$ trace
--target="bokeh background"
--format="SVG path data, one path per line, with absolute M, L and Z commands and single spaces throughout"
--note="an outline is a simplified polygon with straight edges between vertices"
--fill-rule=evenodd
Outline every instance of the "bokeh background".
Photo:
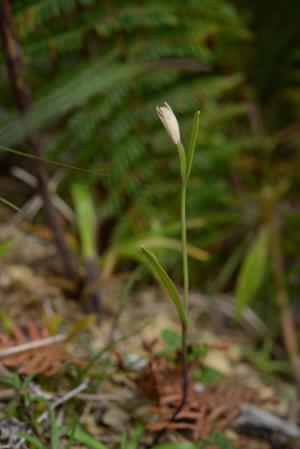
M 58 176 L 57 193 L 74 212 L 74 185 L 83 185 L 92 203 L 97 222 L 95 250 L 99 256 L 101 269 L 106 273 L 131 269 L 139 262 L 139 242 L 147 240 L 180 284 L 179 196 L 180 182 L 177 154 L 155 113 L 155 105 L 168 101 L 179 120 L 183 142 L 188 140 L 195 110 L 201 109 L 200 130 L 188 195 L 189 237 L 192 287 L 208 294 L 234 292 L 238 309 L 249 303 L 268 324 L 271 338 L 276 338 L 280 330 L 276 296 L 283 289 L 294 312 L 299 308 L 300 233 L 299 152 L 300 127 L 299 116 L 300 92 L 300 3 L 296 0 L 221 0 L 13 0 L 12 5 L 14 21 L 26 70 L 26 78 L 31 90 L 30 125 L 39 132 L 45 158 L 89 170 L 93 173 L 61 168 L 47 164 L 50 175 Z M 27 142 L 28 122 L 18 110 L 1 50 L 0 55 L 0 144 L 4 147 L 31 152 Z M 32 160 L 2 150 L 0 154 L 0 196 L 21 208 L 33 196 L 33 188 L 14 176 L 13 165 L 32 173 Z M 65 218 L 68 234 L 77 236 L 78 220 L 72 216 Z M 15 212 L 2 203 L 1 221 L 10 221 Z M 45 223 L 42 212 L 32 217 L 35 224 Z

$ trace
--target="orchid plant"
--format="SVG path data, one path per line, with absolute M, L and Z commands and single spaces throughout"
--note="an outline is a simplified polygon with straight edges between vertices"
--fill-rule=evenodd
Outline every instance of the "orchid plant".
M 199 126 L 199 119 L 200 111 L 197 111 L 194 116 L 193 126 L 187 150 L 183 146 L 181 139 L 179 125 L 175 115 L 169 105 L 165 101 L 164 106 L 157 106 L 156 111 L 166 130 L 172 141 L 177 148 L 179 157 L 181 180 L 181 200 L 180 204 L 181 212 L 181 228 L 182 250 L 182 265 L 184 285 L 183 296 L 182 298 L 174 283 L 158 260 L 154 253 L 144 246 L 141 247 L 147 262 L 156 277 L 161 284 L 168 292 L 176 308 L 181 323 L 182 333 L 182 374 L 183 378 L 182 389 L 182 399 L 176 411 L 176 416 L 187 401 L 189 382 L 187 352 L 188 320 L 189 284 L 189 276 L 187 246 L 186 217 L 186 194 L 188 182 L 190 175 L 197 138 Z

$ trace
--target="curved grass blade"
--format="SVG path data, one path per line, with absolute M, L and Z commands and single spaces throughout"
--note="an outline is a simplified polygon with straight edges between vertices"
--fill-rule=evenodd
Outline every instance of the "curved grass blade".
M 13 239 L 9 239 L 2 243 L 0 243 L 0 261 L 6 255 L 15 242 L 15 240 Z
M 173 282 L 165 270 L 162 266 L 158 261 L 154 253 L 145 247 L 146 246 L 141 245 L 141 249 L 146 257 L 148 263 L 151 268 L 163 287 L 166 288 L 175 306 L 180 319 L 183 325 L 187 325 L 187 319 L 185 310 L 178 292 Z
M 67 445 L 65 449 L 72 449 L 74 441 L 75 432 L 78 424 L 78 418 L 74 416 L 73 415 L 72 422 L 72 423 L 70 427 L 68 427 L 69 431 L 68 430 L 68 435 L 69 439 Z
M 35 436 L 22 432 L 18 433 L 18 435 L 31 444 L 33 448 L 38 449 L 46 449 L 46 448 L 43 443 L 40 442 Z
M 267 262 L 269 251 L 268 252 L 269 242 L 269 233 L 263 228 L 257 235 L 251 246 L 241 267 L 237 281 L 236 294 L 236 310 L 239 316 L 243 310 L 255 297 L 264 279 L 267 268 Z
M 77 425 L 75 431 L 74 433 L 73 431 L 73 438 L 78 442 L 84 445 L 84 447 L 91 449 L 108 449 L 108 446 L 101 442 L 89 433 L 83 429 L 80 425 Z M 59 427 L 59 431 L 61 434 L 65 434 L 69 436 L 71 435 L 72 429 L 62 426 L 64 427 Z
M 120 449 L 139 449 L 140 440 L 144 432 L 144 427 L 141 423 L 140 425 L 133 429 L 132 433 L 129 437 L 126 432 L 122 434 L 121 438 Z
M 20 211 L 20 209 L 12 203 L 4 198 L 2 197 L 0 197 L 0 202 L 2 202 L 4 204 L 17 211 Z
M 91 170 L 86 169 L 68 164 L 42 157 L 37 156 L 30 153 L 25 152 L 0 145 L 0 150 L 11 153 L 21 156 L 36 160 L 61 167 L 86 173 L 98 176 L 108 176 L 108 174 Z
M 147 325 L 149 325 L 153 318 L 150 317 L 141 323 L 138 327 L 128 334 L 122 336 L 118 338 L 108 345 L 96 352 L 94 356 L 81 368 L 77 377 L 75 385 L 79 385 L 85 377 L 90 369 L 97 363 L 99 363 L 104 354 L 112 349 L 121 342 L 127 341 L 130 338 L 134 336 L 139 334 Z
M 56 418 L 55 414 L 53 410 L 50 410 L 49 412 L 50 416 L 51 428 L 51 449 L 60 449 L 60 433 L 57 425 Z
M 95 210 L 92 198 L 92 195 L 87 185 L 81 182 L 75 182 L 71 187 L 71 191 L 75 208 L 81 244 L 82 256 L 86 259 L 96 257 L 95 250 L 97 246 L 95 236 L 95 225 L 96 221 Z
M 189 442 L 168 442 L 164 443 L 160 443 L 150 448 L 152 449 L 199 449 L 199 446 L 200 445 Z

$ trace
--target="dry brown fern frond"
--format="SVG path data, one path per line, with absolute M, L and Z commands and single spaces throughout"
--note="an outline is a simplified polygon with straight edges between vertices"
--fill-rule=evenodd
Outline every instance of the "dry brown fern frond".
M 152 403 L 151 411 L 157 418 L 147 425 L 147 429 L 157 432 L 169 429 L 190 440 L 196 441 L 210 437 L 215 433 L 228 428 L 240 414 L 240 407 L 242 403 L 247 402 L 252 403 L 261 402 L 256 391 L 234 382 L 216 382 L 209 385 L 203 390 L 197 388 L 197 384 L 192 377 L 192 365 L 190 372 L 191 379 L 187 403 L 173 420 L 174 415 L 182 396 L 182 385 L 181 366 L 169 363 L 164 357 L 152 357 L 146 366 L 135 379 L 137 384 Z
M 69 362 L 81 365 L 81 361 L 70 355 L 64 343 L 65 335 L 61 335 L 51 336 L 46 328 L 39 326 L 33 319 L 28 319 L 25 326 L 22 328 L 16 324 L 12 324 L 11 337 L 0 331 L 0 363 L 9 368 L 13 368 L 21 374 L 42 374 L 47 376 L 51 376 L 57 373 L 60 369 L 63 362 Z

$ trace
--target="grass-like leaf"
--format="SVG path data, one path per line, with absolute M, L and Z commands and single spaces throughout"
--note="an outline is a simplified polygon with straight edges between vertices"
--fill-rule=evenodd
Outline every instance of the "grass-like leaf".
M 152 449 L 199 449 L 199 445 L 189 442 L 165 442 L 167 443 L 161 443 L 150 448 Z
M 0 260 L 4 257 L 9 250 L 13 244 L 14 243 L 14 239 L 10 239 L 0 244 Z
M 72 185 L 72 195 L 76 213 L 77 217 L 77 223 L 79 230 L 81 245 L 82 256 L 85 258 L 94 257 L 95 255 L 96 244 L 95 237 L 95 224 L 96 222 L 95 211 L 91 193 L 87 185 L 79 182 Z
M 68 431 L 68 435 L 69 439 L 67 444 L 66 449 L 72 449 L 74 440 L 74 437 L 77 425 L 78 425 L 78 417 L 77 417 L 74 415 L 72 419 L 72 422 L 70 426 Z
M 156 257 L 154 253 L 145 247 L 146 246 L 141 245 L 141 249 L 145 256 L 149 265 L 157 278 L 161 284 L 168 292 L 175 306 L 180 319 L 183 325 L 187 325 L 187 320 L 186 313 L 179 294 L 173 282 L 165 270 L 159 262 Z
M 267 265 L 269 235 L 264 228 L 256 237 L 250 248 L 250 249 L 245 259 L 240 271 L 237 282 L 236 295 L 236 308 L 238 313 L 241 313 L 244 307 L 248 305 L 254 298 L 263 280 Z
M 34 449 L 46 449 L 46 448 L 43 443 L 42 443 L 34 436 L 26 433 L 20 432 L 19 435 L 21 437 L 28 442 L 29 442 Z
M 0 197 L 0 202 L 2 202 L 4 204 L 17 211 L 20 211 L 20 209 L 12 203 L 4 198 L 2 197 Z
M 57 425 L 56 418 L 55 414 L 53 410 L 52 410 L 49 411 L 51 424 L 51 449 L 60 449 L 60 433 Z
M 127 433 L 124 433 L 121 438 L 120 449 L 138 449 L 139 445 L 140 439 L 144 432 L 144 427 L 141 423 L 141 425 L 139 425 L 135 428 L 130 436 L 127 435 Z
M 73 435 L 74 440 L 82 444 L 86 447 L 90 449 L 108 449 L 108 447 L 104 444 L 99 441 L 94 437 L 83 429 L 81 426 L 77 425 L 75 431 L 75 432 L 71 429 L 67 427 L 60 427 L 59 430 L 60 432 L 69 436 Z
M 78 171 L 98 176 L 107 176 L 107 174 L 100 172 L 95 171 L 86 169 L 72 165 L 64 163 L 58 161 L 54 161 L 50 159 L 44 157 L 40 157 L 36 155 L 26 152 L 6 147 L 7 146 L 0 145 L 0 150 L 20 156 L 39 161 L 44 162 L 47 164 L 51 164 L 56 166 L 64 168 Z M 6 200 L 4 198 L 0 197 L 0 201 L 1 201 L 17 210 L 19 210 L 19 208 Z

